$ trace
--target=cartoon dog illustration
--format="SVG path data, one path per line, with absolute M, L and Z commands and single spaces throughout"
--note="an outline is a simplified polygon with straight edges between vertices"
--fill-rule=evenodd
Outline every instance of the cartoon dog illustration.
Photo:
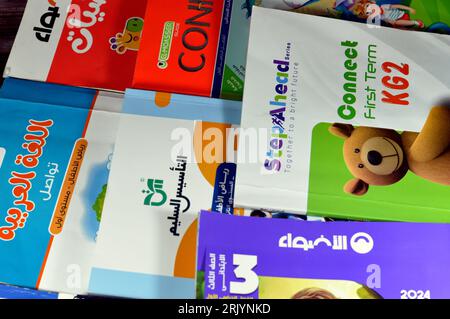
M 137 51 L 139 48 L 141 40 L 144 23 L 144 20 L 138 17 L 134 17 L 127 20 L 125 28 L 123 33 L 117 33 L 115 37 L 110 38 L 111 49 L 116 51 L 119 54 L 124 54 L 128 50 Z

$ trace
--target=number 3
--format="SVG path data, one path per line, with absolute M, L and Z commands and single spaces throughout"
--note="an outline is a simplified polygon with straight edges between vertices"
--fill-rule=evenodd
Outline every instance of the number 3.
M 257 274 L 253 270 L 257 263 L 257 256 L 247 255 L 233 254 L 233 265 L 237 266 L 234 271 L 235 276 L 239 279 L 244 279 L 244 282 L 230 282 L 230 293 L 235 294 L 246 295 L 254 292 L 258 288 L 259 282 Z

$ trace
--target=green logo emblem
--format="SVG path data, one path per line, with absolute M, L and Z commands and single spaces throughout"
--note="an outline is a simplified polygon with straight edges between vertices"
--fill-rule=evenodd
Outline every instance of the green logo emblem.
M 165 204 L 167 200 L 167 195 L 163 189 L 164 182 L 163 180 L 147 179 L 147 190 L 143 189 L 142 193 L 146 195 L 146 197 L 144 200 L 144 205 L 149 206 L 154 206 L 159 207 Z M 144 181 L 146 180 L 141 180 Z
M 169 21 L 167 21 L 164 25 L 160 50 L 159 54 L 158 67 L 158 68 L 163 69 L 167 68 L 168 64 L 167 62 L 170 56 L 173 35 L 175 27 L 175 22 Z

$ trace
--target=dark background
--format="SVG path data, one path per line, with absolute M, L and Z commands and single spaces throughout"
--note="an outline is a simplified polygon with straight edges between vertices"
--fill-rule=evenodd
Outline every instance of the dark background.
M 0 0 L 0 75 L 2 74 L 12 46 L 20 23 L 27 0 Z M 3 83 L 3 78 L 0 76 L 0 83 Z M 32 1 L 37 1 L 35 0 L 29 0 Z

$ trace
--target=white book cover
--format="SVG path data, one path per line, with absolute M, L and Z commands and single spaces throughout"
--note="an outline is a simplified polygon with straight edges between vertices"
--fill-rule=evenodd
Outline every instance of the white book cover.
M 195 267 L 197 228 L 197 218 L 200 210 L 212 208 L 216 198 L 215 190 L 220 185 L 220 190 L 230 194 L 225 202 L 218 200 L 224 207 L 228 203 L 232 214 L 232 197 L 234 182 L 233 163 L 235 155 L 233 128 L 240 120 L 241 103 L 238 102 L 135 90 L 127 90 L 123 113 L 119 126 L 98 240 L 94 265 L 91 275 L 89 292 L 93 294 L 135 298 L 195 298 Z
M 84 137 L 88 142 L 82 165 L 79 171 L 77 181 L 64 224 L 63 231 L 60 236 L 55 236 L 49 246 L 47 258 L 39 285 L 39 289 L 77 294 L 87 294 L 90 274 L 97 242 L 97 238 L 102 216 L 102 208 L 101 203 L 104 198 L 106 190 L 105 186 L 109 177 L 111 161 L 120 118 L 123 99 L 123 94 L 100 92 L 97 96 L 89 119 L 86 125 L 86 131 Z
M 252 207 L 346 218 L 421 221 L 450 221 L 450 209 L 448 201 L 450 180 L 450 118 L 447 100 L 450 96 L 450 36 L 399 30 L 270 9 L 253 7 L 239 147 L 235 203 L 239 207 Z

